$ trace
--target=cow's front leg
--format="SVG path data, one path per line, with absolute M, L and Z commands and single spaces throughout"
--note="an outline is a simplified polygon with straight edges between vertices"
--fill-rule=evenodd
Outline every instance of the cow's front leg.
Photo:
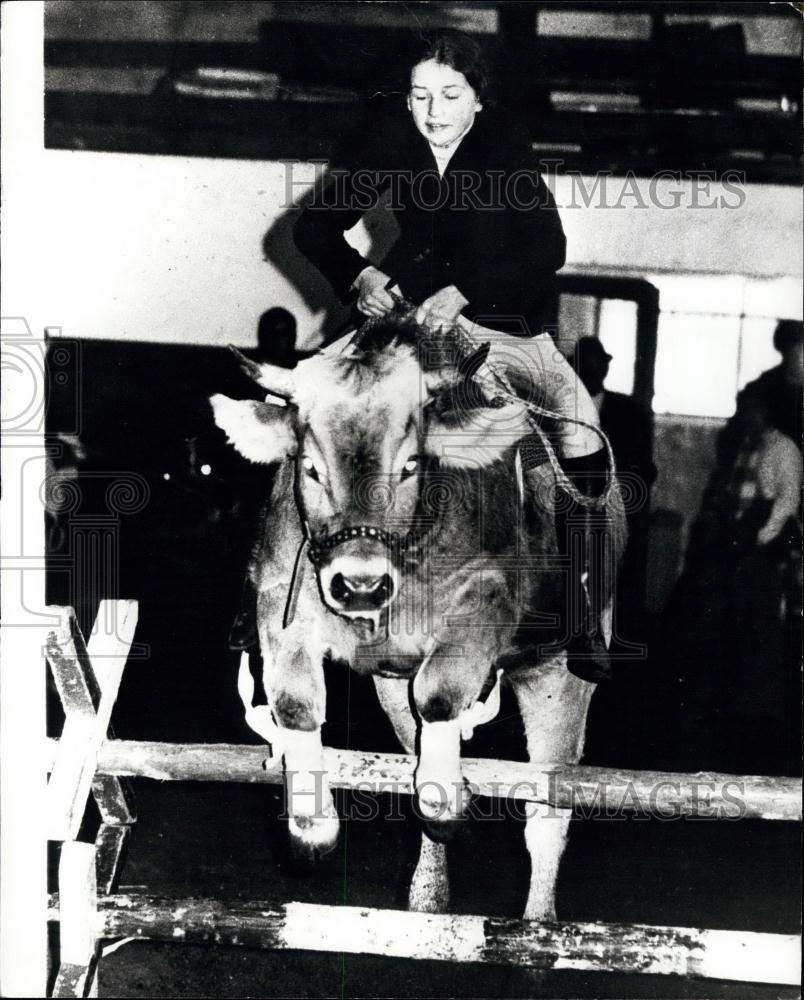
M 421 835 L 420 851 L 408 894 L 408 908 L 413 911 L 436 913 L 448 912 L 450 895 L 446 849 L 444 842 L 435 842 L 424 829 Z M 417 726 L 409 704 L 408 694 L 409 682 L 405 680 L 374 676 L 374 683 L 382 707 L 392 724 L 398 739 L 404 750 L 409 754 L 415 753 Z
M 331 851 L 338 841 L 339 823 L 326 773 L 320 729 L 325 719 L 326 694 L 322 656 L 298 647 L 291 652 L 285 643 L 276 650 L 274 666 L 266 666 L 264 677 L 266 692 L 276 725 L 277 750 L 284 756 L 286 805 L 291 843 L 296 855 L 303 859 L 313 861 Z
M 566 653 L 562 652 L 549 661 L 511 674 L 511 679 L 520 708 L 527 741 L 528 758 L 532 764 L 578 763 L 583 750 L 587 713 L 595 685 L 571 674 L 566 668 Z M 556 920 L 555 899 L 558 870 L 566 844 L 572 810 L 557 808 L 541 803 L 528 803 L 525 839 L 531 862 L 530 886 L 524 915 L 528 920 Z
M 413 688 L 414 703 L 421 720 L 418 764 L 415 779 L 419 807 L 422 817 L 434 824 L 447 823 L 461 818 L 471 796 L 463 779 L 460 761 L 462 732 L 470 724 L 470 711 L 478 700 L 506 636 L 497 623 L 501 620 L 511 620 L 510 613 L 504 616 L 499 613 L 505 605 L 495 588 L 470 585 L 458 589 L 454 605 L 457 609 L 474 608 L 485 617 L 482 622 L 473 620 L 469 626 L 452 624 L 439 630 L 436 640 L 414 679 Z

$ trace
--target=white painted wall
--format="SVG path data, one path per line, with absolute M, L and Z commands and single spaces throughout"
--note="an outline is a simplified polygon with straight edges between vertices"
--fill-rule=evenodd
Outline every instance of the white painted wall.
M 40 311 L 67 336 L 252 345 L 259 315 L 269 307 L 282 304 L 298 315 L 301 343 L 312 344 L 333 301 L 328 287 L 293 249 L 286 204 L 286 166 L 279 163 L 46 150 L 42 178 L 29 192 L 28 207 L 32 234 L 41 248 Z M 559 177 L 555 189 L 568 239 L 570 270 L 652 272 L 664 270 L 759 276 L 801 276 L 802 192 L 793 187 L 747 186 L 740 208 L 693 208 L 690 184 L 682 185 L 680 207 L 665 210 L 651 203 L 647 181 L 639 181 L 638 194 L 623 194 L 621 181 L 609 179 L 605 202 L 623 207 L 584 206 L 578 183 L 591 190 L 590 178 Z M 314 177 L 309 163 L 294 166 L 297 197 Z M 675 182 L 665 181 L 657 187 L 658 200 L 669 205 Z M 271 229 L 269 260 L 263 259 L 263 238 Z M 714 187 L 704 202 L 720 193 Z M 736 196 L 722 191 L 733 204 Z

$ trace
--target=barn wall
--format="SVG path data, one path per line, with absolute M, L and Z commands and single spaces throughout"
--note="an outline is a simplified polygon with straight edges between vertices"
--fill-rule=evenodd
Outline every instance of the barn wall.
M 271 305 L 284 304 L 298 316 L 303 341 L 312 342 L 325 319 L 334 320 L 339 312 L 327 287 L 298 256 L 290 243 L 290 219 L 285 211 L 287 170 L 281 163 L 47 150 L 44 157 L 42 183 L 31 191 L 30 214 L 42 220 L 42 271 L 49 279 L 40 292 L 44 313 L 69 336 L 139 339 L 210 344 L 252 344 L 258 315 Z M 598 190 L 589 208 L 583 204 L 594 186 L 589 178 L 559 177 L 555 189 L 568 237 L 569 267 L 580 270 L 683 271 L 773 276 L 802 274 L 802 193 L 794 187 L 747 186 L 741 196 L 714 189 L 698 202 L 705 205 L 721 194 L 738 208 L 694 208 L 691 183 L 661 182 L 652 201 L 647 180 L 624 189 L 622 180 L 608 179 L 605 195 Z M 310 165 L 293 165 L 294 195 L 301 195 L 314 174 Z M 679 208 L 662 208 L 656 203 L 673 204 L 673 187 L 681 191 Z

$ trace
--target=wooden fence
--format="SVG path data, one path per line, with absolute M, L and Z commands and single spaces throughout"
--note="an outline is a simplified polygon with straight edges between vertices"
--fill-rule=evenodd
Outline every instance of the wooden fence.
M 100 942 L 107 938 L 133 938 L 262 948 L 346 952 L 432 960 L 506 964 L 531 968 L 673 975 L 792 985 L 800 982 L 800 938 L 796 935 L 640 925 L 533 921 L 269 901 L 231 901 L 196 898 L 163 898 L 145 892 L 116 892 L 126 842 L 136 817 L 126 779 L 276 783 L 282 780 L 281 760 L 269 756 L 265 746 L 174 744 L 115 740 L 109 722 L 136 625 L 136 603 L 116 600 L 102 603 L 98 620 L 108 623 L 85 644 L 71 608 L 53 609 L 61 624 L 47 634 L 46 653 L 67 717 L 60 740 L 47 740 L 43 764 L 48 770 L 48 838 L 62 842 L 57 893 L 50 894 L 46 919 L 60 922 L 60 951 L 53 996 L 96 996 Z M 699 815 L 801 821 L 801 781 L 794 779 L 702 773 L 640 772 L 583 766 L 539 765 L 468 758 L 463 761 L 464 774 L 477 794 L 576 808 L 658 811 L 660 815 Z M 415 759 L 401 754 L 375 754 L 327 749 L 326 764 L 332 787 L 412 794 Z M 94 797 L 103 820 L 94 844 L 77 840 L 89 795 Z

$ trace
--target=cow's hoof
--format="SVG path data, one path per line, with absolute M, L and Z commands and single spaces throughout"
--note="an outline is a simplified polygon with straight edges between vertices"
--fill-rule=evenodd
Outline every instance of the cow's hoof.
M 294 860 L 303 867 L 315 866 L 335 849 L 338 842 L 340 821 L 334 809 L 322 816 L 291 816 L 288 823 L 291 847 Z
M 444 821 L 431 821 L 423 820 L 423 825 L 427 835 L 432 840 L 437 843 L 442 844 L 449 842 L 464 826 L 467 817 L 463 816 L 458 818 Z
M 291 836 L 289 842 L 289 849 L 290 871 L 299 876 L 306 876 L 313 875 L 329 868 L 338 857 L 337 853 L 331 850 L 327 853 L 323 853 L 316 848 Z

